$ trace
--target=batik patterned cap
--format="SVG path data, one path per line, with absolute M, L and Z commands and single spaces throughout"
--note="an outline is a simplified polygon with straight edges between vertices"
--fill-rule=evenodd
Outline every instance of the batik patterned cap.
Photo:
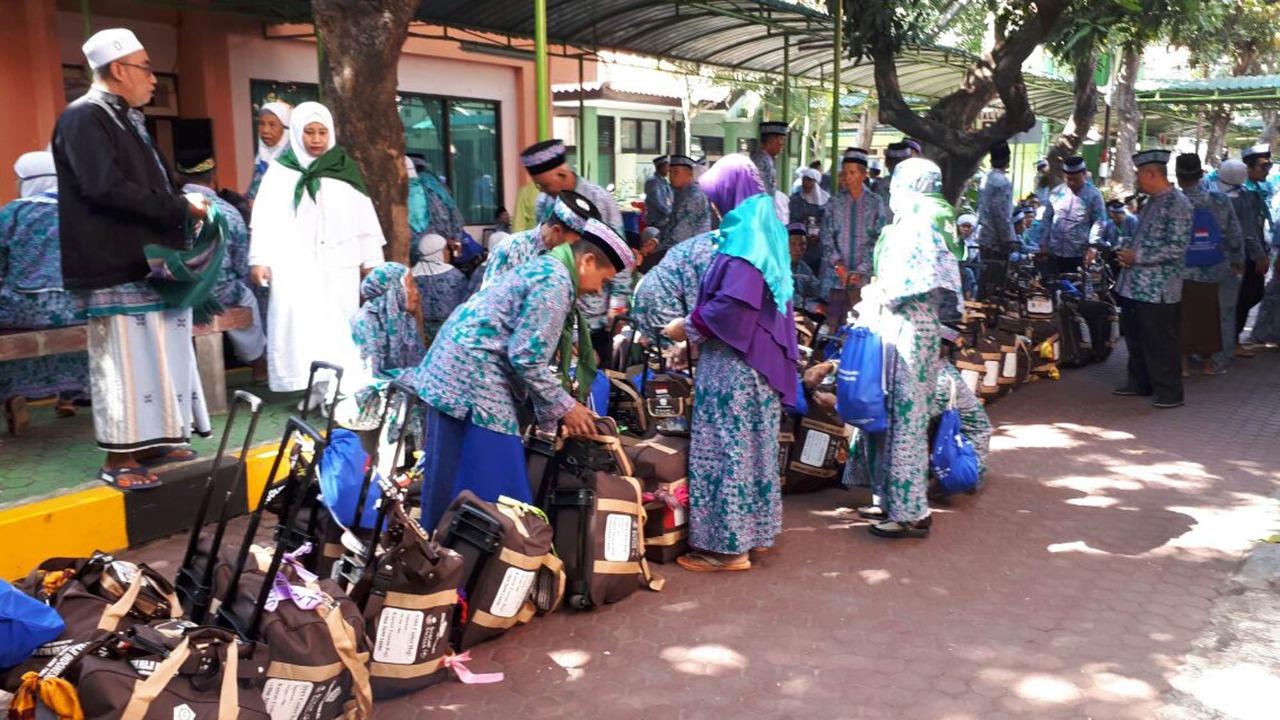
M 1120 200 L 1114 199 L 1107 202 L 1106 206 L 1109 212 L 1119 212 L 1125 210 L 1125 204 Z
M 670 165 L 674 167 L 680 167 L 695 168 L 697 164 L 691 157 L 684 155 L 670 155 Z
M 1271 151 L 1268 143 L 1261 143 L 1242 149 L 1242 159 L 1247 163 L 1254 159 L 1262 157 L 1271 158 Z
M 1035 167 L 1037 170 L 1047 168 L 1049 164 L 1047 160 L 1042 158 L 1035 161 Z
M 1137 153 L 1133 155 L 1133 161 L 1135 166 L 1139 167 L 1148 164 L 1158 164 L 1167 165 L 1172 154 L 1171 151 L 1162 149 L 1149 149 Z
M 668 164 L 670 156 L 666 155 L 660 155 L 653 158 L 652 163 L 655 167 Z
M 860 148 L 848 148 L 845 152 L 842 159 L 842 163 L 856 163 L 866 167 L 870 164 L 866 149 Z
M 620 272 L 634 266 L 635 262 L 634 255 L 624 239 L 605 223 L 596 219 L 589 219 L 585 223 L 583 228 L 580 232 L 582 238 L 602 249 L 609 258 L 616 271 Z
M 885 155 L 886 159 L 893 160 L 902 160 L 910 157 L 910 149 L 904 142 L 890 143 L 886 148 Z
M 1065 159 L 1063 163 L 1063 172 L 1070 174 L 1084 172 L 1086 169 L 1086 164 L 1084 158 L 1079 156 L 1073 156 Z
M 564 164 L 566 160 L 566 149 L 563 141 L 556 139 L 541 142 L 526 148 L 521 155 L 521 162 L 532 177 L 556 168 Z
M 759 124 L 759 135 L 762 139 L 770 135 L 787 135 L 789 131 L 789 125 L 785 122 L 763 122 Z
M 594 219 L 599 219 L 599 211 L 588 199 L 576 193 L 565 191 L 557 197 L 552 210 L 554 217 L 562 222 L 572 230 L 581 234 L 584 230 L 588 221 Z

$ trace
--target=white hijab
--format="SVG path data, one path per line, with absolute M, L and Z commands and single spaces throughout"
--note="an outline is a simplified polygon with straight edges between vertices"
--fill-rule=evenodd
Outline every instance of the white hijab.
M 44 192 L 57 189 L 57 183 L 56 172 L 52 154 L 46 151 L 36 151 L 23 154 L 14 165 L 14 171 L 20 183 L 20 197 L 25 198 L 37 196 Z
M 801 195 L 808 202 L 820 206 L 824 206 L 828 201 L 830 197 L 828 193 L 820 187 L 822 176 L 817 170 L 810 168 L 803 168 L 796 173 L 802 179 L 807 177 L 811 179 L 815 182 L 815 186 L 811 192 L 804 192 L 802 184 L 801 189 Z
M 306 148 L 305 141 L 305 129 L 308 124 L 319 122 L 329 130 L 327 151 L 333 148 L 336 144 L 336 133 L 332 116 L 328 108 L 318 102 L 303 102 L 293 109 L 288 135 L 290 144 L 299 163 L 304 168 L 308 167 L 315 159 Z
M 269 163 L 281 154 L 289 145 L 290 114 L 291 116 L 290 106 L 282 102 L 265 103 L 260 110 L 259 114 L 268 113 L 277 117 L 284 127 L 285 131 L 275 146 L 268 146 L 261 138 L 258 142 L 258 161 Z
M 444 252 L 447 246 L 447 241 L 443 236 L 433 233 L 427 233 L 419 240 L 417 248 L 420 258 L 419 262 L 412 267 L 411 274 L 415 277 L 438 275 L 449 271 L 453 267 L 444 261 Z

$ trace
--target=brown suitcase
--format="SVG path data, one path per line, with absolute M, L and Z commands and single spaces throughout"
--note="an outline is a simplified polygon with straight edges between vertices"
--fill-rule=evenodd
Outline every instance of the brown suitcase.
M 75 682 L 86 720 L 193 720 L 204 718 L 223 720 L 269 720 L 262 693 L 267 663 L 266 648 L 260 644 L 238 642 L 235 634 L 225 629 L 195 626 L 182 621 L 134 628 L 128 635 L 114 636 L 80 658 Z M 278 717 L 299 717 L 292 712 Z
M 427 687 L 444 679 L 447 673 L 445 658 L 450 652 L 449 635 L 459 600 L 458 589 L 463 584 L 463 556 L 431 541 L 416 522 L 408 517 L 398 501 L 392 501 L 386 520 L 387 528 L 381 538 L 387 549 L 376 559 L 371 572 L 366 571 L 352 593 L 353 600 L 362 606 L 372 648 L 370 675 L 375 697 L 382 698 Z
M 660 435 L 625 448 L 644 490 L 646 518 L 643 530 L 645 546 L 645 557 L 649 562 L 668 563 L 688 552 L 687 476 L 689 440 L 685 438 Z
M 839 418 L 834 410 L 820 408 L 815 405 L 797 424 L 795 441 L 782 485 L 782 493 L 809 493 L 831 486 L 839 482 L 853 432 Z
M 565 582 L 562 562 L 555 556 L 552 545 L 553 530 L 536 508 L 504 499 L 495 504 L 483 501 L 465 489 L 456 497 L 442 517 L 433 537 L 441 545 L 459 553 L 464 560 L 463 582 L 466 604 L 460 607 L 454 625 L 455 646 L 461 651 L 501 635 L 517 625 L 527 623 L 536 615 L 551 612 L 559 606 L 564 593 Z
M 634 476 L 641 481 L 647 491 L 660 483 L 672 483 L 687 477 L 688 467 L 688 455 L 690 442 L 688 438 L 672 436 L 657 436 L 626 446 L 624 450 L 632 465 Z

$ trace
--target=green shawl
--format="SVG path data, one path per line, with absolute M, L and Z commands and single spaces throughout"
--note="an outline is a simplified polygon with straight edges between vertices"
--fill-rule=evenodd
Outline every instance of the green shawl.
M 277 162 L 301 174 L 295 189 L 294 200 L 295 211 L 300 204 L 304 191 L 315 201 L 322 178 L 333 178 L 347 183 L 363 194 L 368 195 L 368 191 L 361 173 L 356 163 L 341 146 L 335 146 L 323 155 L 313 160 L 307 168 L 302 166 L 292 148 L 288 149 L 277 158 Z
M 571 372 L 575 321 L 578 329 L 578 360 L 576 372 L 577 387 L 576 396 L 580 403 L 587 403 L 597 372 L 597 366 L 586 316 L 578 306 L 577 301 L 579 282 L 575 258 L 569 244 L 562 244 L 547 253 L 560 261 L 568 271 L 572 283 L 573 306 L 562 331 L 558 350 L 559 362 L 558 374 L 565 388 L 572 393 L 575 376 Z
M 222 312 L 224 308 L 212 295 L 219 279 L 226 250 L 226 221 L 216 205 L 209 203 L 207 207 L 207 217 L 189 250 L 180 250 L 156 244 L 146 245 L 144 251 L 151 269 L 147 280 L 169 309 L 192 308 L 195 322 L 201 324 L 208 322 L 211 317 Z M 188 235 L 192 231 L 189 222 Z

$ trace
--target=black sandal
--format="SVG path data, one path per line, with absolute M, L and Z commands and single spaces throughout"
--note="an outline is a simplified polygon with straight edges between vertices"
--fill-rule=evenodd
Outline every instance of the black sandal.
M 931 526 L 931 516 L 927 516 L 919 520 L 899 522 L 895 521 L 889 521 L 870 526 L 868 531 L 873 535 L 885 538 L 907 538 L 922 539 L 928 537 Z

